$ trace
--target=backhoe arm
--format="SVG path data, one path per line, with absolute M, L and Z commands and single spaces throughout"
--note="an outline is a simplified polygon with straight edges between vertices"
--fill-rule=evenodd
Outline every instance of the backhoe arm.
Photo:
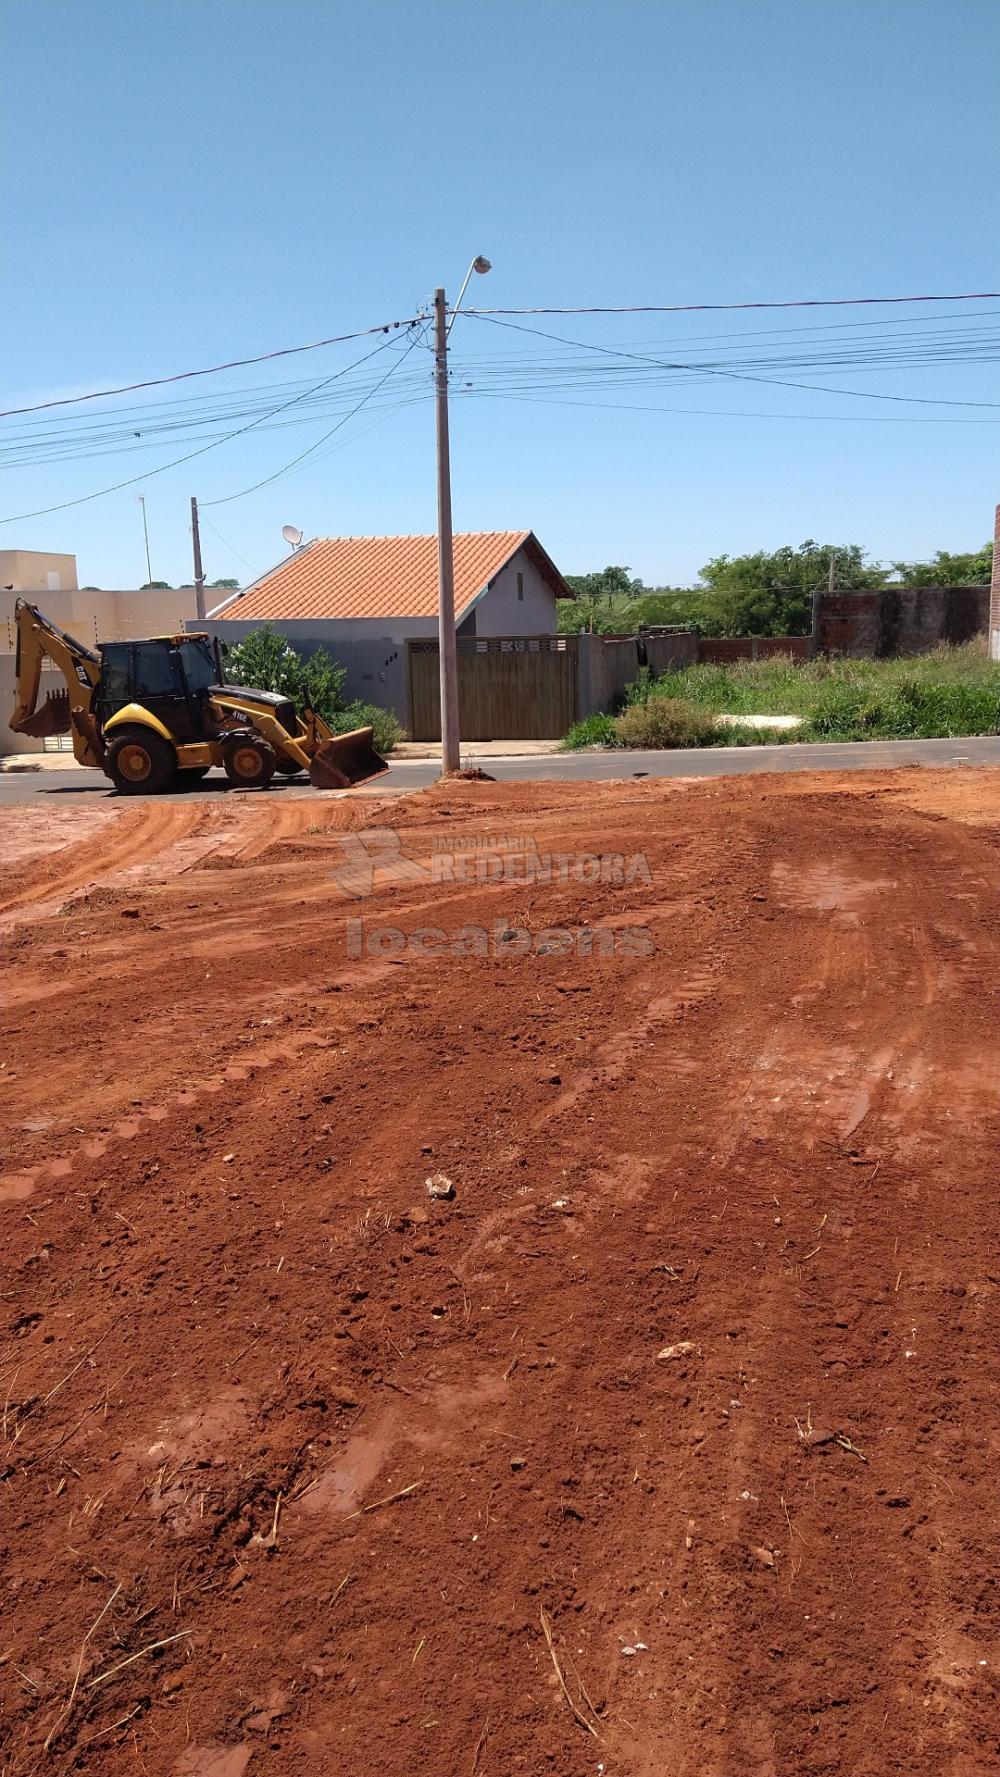
M 17 633 L 15 668 L 17 702 L 9 722 L 11 730 L 37 737 L 72 732 L 74 754 L 80 763 L 95 766 L 100 763 L 101 747 L 96 723 L 91 713 L 92 695 L 100 677 L 101 665 L 99 655 L 60 629 L 31 604 L 19 599 L 14 607 Z M 40 709 L 38 703 L 43 659 L 50 658 L 65 679 L 65 689 L 49 693 Z

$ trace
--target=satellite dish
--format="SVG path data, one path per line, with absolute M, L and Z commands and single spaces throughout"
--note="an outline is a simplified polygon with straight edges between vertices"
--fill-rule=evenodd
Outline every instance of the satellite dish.
M 298 547 L 302 541 L 302 532 L 294 526 L 286 524 L 282 528 L 281 534 L 284 540 L 294 549 Z

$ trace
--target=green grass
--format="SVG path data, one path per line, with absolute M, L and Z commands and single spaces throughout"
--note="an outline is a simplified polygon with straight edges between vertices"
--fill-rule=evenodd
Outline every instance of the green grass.
M 728 714 L 800 715 L 803 726 L 789 732 L 719 728 L 685 744 L 753 745 L 822 740 L 927 738 L 1000 733 L 1000 664 L 989 661 L 980 642 L 957 647 L 943 647 L 922 656 L 880 661 L 821 659 L 798 666 L 788 655 L 727 666 L 703 664 L 669 672 L 656 681 L 642 675 L 625 693 L 625 713 L 652 700 L 680 700 L 707 715 Z M 658 743 L 622 737 L 622 718 L 595 715 L 574 726 L 563 745 L 570 750 L 597 745 L 649 745 Z M 698 724 L 688 724 L 693 738 Z

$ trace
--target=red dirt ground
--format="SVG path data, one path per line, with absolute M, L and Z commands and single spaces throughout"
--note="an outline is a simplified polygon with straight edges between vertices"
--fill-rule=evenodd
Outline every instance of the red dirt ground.
M 927 772 L 568 786 L 453 784 L 401 801 L 242 798 L 47 815 L 10 809 L 3 820 L 0 1215 L 3 1219 L 0 1716 L 3 1777 L 83 1771 L 102 1777 L 539 1777 L 973 1776 L 1000 1771 L 998 1066 L 1000 772 Z M 652 879 L 625 886 L 376 879 L 371 897 L 352 901 L 334 878 L 348 827 L 394 825 L 413 859 L 490 834 L 535 839 L 543 852 L 645 853 Z M 654 955 L 348 956 L 347 919 L 375 926 L 647 927 Z M 435 1173 L 455 1181 L 451 1200 L 426 1194 Z

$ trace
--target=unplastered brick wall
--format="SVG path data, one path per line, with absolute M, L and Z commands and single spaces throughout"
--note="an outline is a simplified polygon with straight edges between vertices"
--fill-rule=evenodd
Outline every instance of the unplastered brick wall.
M 989 587 L 888 587 L 860 591 L 822 594 L 819 601 L 819 650 L 824 653 L 864 658 L 899 656 L 923 653 L 944 643 L 961 644 L 985 632 L 989 621 Z
M 1000 503 L 995 510 L 995 529 L 989 611 L 989 651 L 992 659 L 1000 659 Z

